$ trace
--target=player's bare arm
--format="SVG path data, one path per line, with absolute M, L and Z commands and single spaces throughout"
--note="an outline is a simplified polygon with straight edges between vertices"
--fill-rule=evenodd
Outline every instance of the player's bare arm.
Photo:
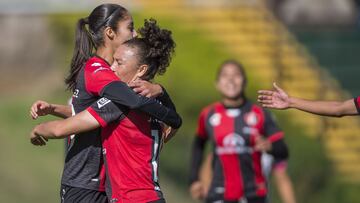
M 351 99 L 344 101 L 313 101 L 289 96 L 284 90 L 279 87 L 274 83 L 274 90 L 258 90 L 258 101 L 263 107 L 276 109 L 280 109 L 280 110 L 284 109 L 293 108 L 310 113 L 326 116 L 338 117 L 354 115 L 358 115 L 358 112 L 353 99 Z

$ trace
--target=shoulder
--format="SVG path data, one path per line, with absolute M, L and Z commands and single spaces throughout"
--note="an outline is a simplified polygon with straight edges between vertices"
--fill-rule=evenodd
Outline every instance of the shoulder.
M 99 58 L 95 57 L 92 57 L 86 62 L 85 67 L 85 71 L 89 73 L 95 74 L 102 71 L 111 71 L 111 69 L 109 65 L 103 60 Z

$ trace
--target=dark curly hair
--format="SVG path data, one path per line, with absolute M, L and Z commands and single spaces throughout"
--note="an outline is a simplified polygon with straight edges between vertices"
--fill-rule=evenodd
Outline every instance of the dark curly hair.
M 165 29 L 161 29 L 157 24 L 157 20 L 151 19 L 149 20 L 145 20 L 144 26 L 137 31 L 141 37 L 133 38 L 123 43 L 125 45 L 132 48 L 136 48 L 138 59 L 139 65 L 145 64 L 149 66 L 148 70 L 142 78 L 142 79 L 146 80 L 150 80 L 154 78 L 156 74 L 163 75 L 165 72 L 171 61 L 172 55 L 174 54 L 176 45 L 172 37 L 171 31 Z

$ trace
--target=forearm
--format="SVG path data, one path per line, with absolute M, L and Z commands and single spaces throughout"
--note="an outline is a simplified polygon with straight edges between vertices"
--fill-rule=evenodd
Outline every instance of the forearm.
M 330 101 L 313 101 L 301 99 L 299 98 L 291 97 L 290 99 L 290 103 L 289 107 L 298 109 L 307 112 L 319 115 L 327 116 L 340 117 L 346 115 L 356 115 L 357 111 L 355 105 L 352 100 L 344 101 L 346 102 Z
M 289 176 L 287 175 L 286 170 L 274 170 L 273 175 L 274 173 L 274 178 L 277 189 L 279 193 L 280 198 L 281 198 L 283 203 L 296 203 L 295 194 L 294 196 L 293 186 Z
M 190 170 L 190 174 L 189 183 L 191 184 L 199 179 L 199 173 L 201 165 L 203 158 L 203 152 L 205 147 L 205 143 L 206 141 L 198 137 L 196 137 L 193 143 L 192 154 L 191 159 Z
M 62 118 L 67 118 L 72 116 L 72 109 L 70 105 L 63 105 L 55 104 L 51 104 L 52 111 L 50 113 L 51 115 Z
M 109 99 L 113 102 L 117 104 L 123 105 L 131 109 L 138 109 L 145 113 L 146 113 L 174 128 L 179 128 L 182 123 L 181 117 L 177 113 L 176 111 L 169 108 L 161 104 L 154 99 L 145 97 L 137 94 L 130 88 L 124 83 L 117 81 L 118 82 L 113 82 L 106 86 L 102 91 L 100 95 Z
M 89 112 L 85 111 L 82 112 L 73 117 L 68 118 L 64 120 L 60 120 L 52 121 L 40 124 L 35 129 L 35 134 L 37 134 L 43 137 L 50 139 L 59 139 L 67 137 L 73 134 L 76 134 L 84 132 L 98 128 L 100 125 L 97 121 Z

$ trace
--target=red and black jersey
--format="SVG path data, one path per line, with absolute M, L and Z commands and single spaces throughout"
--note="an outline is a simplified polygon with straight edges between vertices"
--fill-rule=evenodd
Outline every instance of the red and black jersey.
M 175 110 L 164 106 L 154 99 L 144 97 L 137 94 L 123 82 L 121 82 L 111 69 L 109 64 L 103 59 L 95 55 L 87 61 L 85 65 L 80 71 L 77 78 L 76 85 L 73 95 L 72 102 L 75 113 L 78 113 L 84 110 L 92 104 L 94 104 L 103 111 L 108 112 L 107 108 L 100 108 L 112 101 L 116 104 L 111 104 L 118 108 L 114 108 L 111 116 L 107 116 L 103 117 L 103 122 L 110 122 L 121 118 L 123 114 L 121 108 L 138 109 L 158 119 L 175 128 L 181 127 L 181 119 Z M 105 190 L 105 183 L 104 179 L 105 175 L 104 162 L 102 154 L 101 129 L 101 128 L 78 134 L 70 137 L 68 141 L 67 151 L 64 169 L 62 179 L 62 184 L 74 187 L 103 191 Z
M 213 178 L 207 198 L 210 200 L 216 200 L 237 201 L 243 198 L 263 197 L 267 194 L 266 181 L 262 173 L 261 160 L 262 153 L 254 150 L 255 141 L 258 136 L 264 136 L 273 143 L 273 148 L 274 152 L 269 152 L 276 156 L 282 156 L 286 150 L 283 144 L 278 145 L 283 138 L 283 132 L 278 128 L 270 115 L 260 107 L 247 101 L 242 106 L 235 108 L 228 108 L 221 103 L 216 103 L 209 106 L 202 110 L 199 118 L 197 131 L 194 144 L 192 159 L 190 182 L 197 181 L 205 143 L 208 139 L 212 142 L 214 155 L 213 164 Z
M 62 184 L 74 187 L 103 191 L 105 190 L 105 170 L 103 164 L 101 141 L 100 133 L 102 129 L 96 129 L 86 132 L 77 134 L 68 138 L 68 143 L 64 169 L 62 177 Z M 112 81 L 119 80 L 116 76 L 110 69 L 110 65 L 104 60 L 98 57 L 92 57 L 87 61 L 85 65 L 80 71 L 77 78 L 76 85 L 73 95 L 72 100 L 73 109 L 76 114 L 84 110 L 98 99 L 99 99 L 98 92 L 105 86 Z
M 163 198 L 158 181 L 159 154 L 162 141 L 162 133 L 160 123 L 146 114 L 133 110 L 127 113 L 125 117 L 120 122 L 108 124 L 108 120 L 117 119 L 117 115 L 113 113 L 118 107 L 111 102 L 107 102 L 105 105 L 99 108 L 98 104 L 93 104 L 88 110 L 103 127 L 102 135 L 103 147 L 103 152 L 105 160 L 107 183 L 110 186 L 107 192 L 111 202 L 131 203 L 135 202 L 140 203 L 152 202 Z
M 354 102 L 358 112 L 360 115 L 360 96 L 359 96 L 355 98 L 354 97 Z

